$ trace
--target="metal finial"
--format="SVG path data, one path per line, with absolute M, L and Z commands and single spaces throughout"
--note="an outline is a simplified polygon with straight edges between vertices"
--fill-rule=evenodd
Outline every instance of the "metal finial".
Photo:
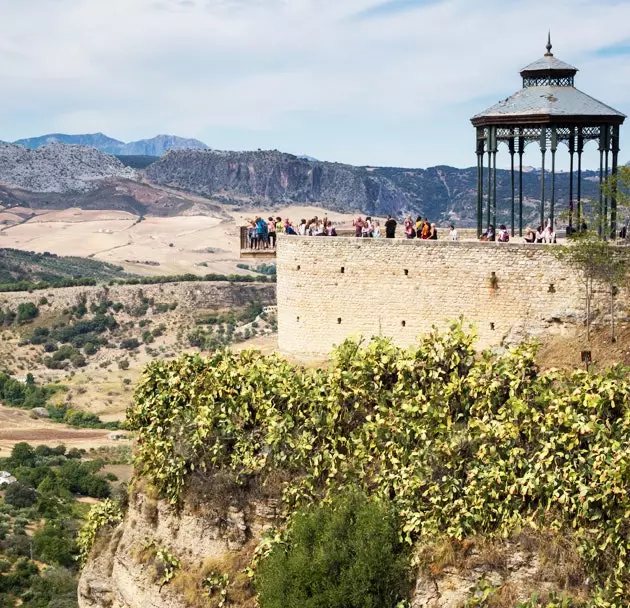
M 551 50 L 552 48 L 550 33 L 550 30 L 548 33 L 548 41 L 546 47 L 547 51 L 546 56 L 552 56 Z

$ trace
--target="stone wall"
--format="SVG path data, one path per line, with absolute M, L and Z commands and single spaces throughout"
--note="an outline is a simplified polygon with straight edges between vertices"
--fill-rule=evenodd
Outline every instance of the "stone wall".
M 505 243 L 429 241 L 395 239 L 309 238 L 280 235 L 277 251 L 278 278 L 277 289 L 278 305 L 279 347 L 282 352 L 297 357 L 326 357 L 334 346 L 349 336 L 386 335 L 402 346 L 411 344 L 434 324 L 442 327 L 463 315 L 466 320 L 475 324 L 481 349 L 516 341 L 529 334 L 566 331 L 568 327 L 584 319 L 584 289 L 578 274 L 554 256 L 550 246 Z

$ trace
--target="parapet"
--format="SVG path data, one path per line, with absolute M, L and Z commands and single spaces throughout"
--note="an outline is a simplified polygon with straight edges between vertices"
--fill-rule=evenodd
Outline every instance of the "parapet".
M 283 353 L 298 358 L 325 358 L 336 344 L 351 336 L 389 336 L 400 346 L 411 345 L 434 325 L 443 328 L 461 316 L 476 327 L 480 348 L 498 347 L 528 334 L 561 331 L 565 323 L 583 317 L 583 287 L 577 273 L 552 254 L 552 245 L 538 245 L 491 242 L 460 242 L 395 239 L 365 239 L 349 237 L 300 237 L 280 235 L 277 250 L 277 285 L 279 348 Z

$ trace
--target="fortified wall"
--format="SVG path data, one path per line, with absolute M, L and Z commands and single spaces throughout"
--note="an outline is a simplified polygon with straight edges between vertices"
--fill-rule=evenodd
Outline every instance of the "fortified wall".
M 577 272 L 555 257 L 550 246 L 506 243 L 430 241 L 397 239 L 374 239 L 280 236 L 277 251 L 278 280 L 277 284 L 279 349 L 288 355 L 300 358 L 322 358 L 347 337 L 381 335 L 393 338 L 395 343 L 402 346 L 411 345 L 435 324 L 443 328 L 461 316 L 476 326 L 480 348 L 494 347 L 521 339 L 527 335 L 564 331 L 568 325 L 584 320 L 584 287 Z

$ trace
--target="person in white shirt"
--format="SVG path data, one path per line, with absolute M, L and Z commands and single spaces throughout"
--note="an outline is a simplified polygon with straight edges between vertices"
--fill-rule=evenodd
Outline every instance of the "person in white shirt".
M 451 241 L 457 241 L 458 239 L 458 232 L 453 224 L 451 224 L 450 227 L 449 237 Z

